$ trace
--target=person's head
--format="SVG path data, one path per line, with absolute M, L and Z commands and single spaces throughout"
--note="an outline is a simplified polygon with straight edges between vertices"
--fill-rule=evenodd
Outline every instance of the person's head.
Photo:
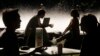
M 95 30 L 97 27 L 97 22 L 98 24 L 96 16 L 95 16 L 91 14 L 87 14 L 89 15 L 84 15 L 81 20 L 81 30 L 87 32 L 89 32 Z
M 79 17 L 79 13 L 78 10 L 74 9 L 71 11 L 71 16 L 74 17 Z
M 41 17 L 39 18 L 43 18 L 44 17 L 46 12 L 44 11 L 46 10 L 39 10 L 37 15 Z
M 3 14 L 3 18 L 2 18 L 4 23 L 7 28 L 9 28 L 16 29 L 20 27 L 20 21 L 21 23 L 19 12 L 18 14 L 18 9 L 8 9 L 4 11 Z

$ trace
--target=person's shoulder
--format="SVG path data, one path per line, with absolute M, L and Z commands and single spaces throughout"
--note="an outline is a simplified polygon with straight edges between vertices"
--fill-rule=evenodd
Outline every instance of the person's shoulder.
M 39 18 L 37 17 L 39 16 L 35 15 L 31 18 Z
M 30 20 L 31 21 L 32 20 L 36 20 L 38 17 L 37 16 L 33 16 Z

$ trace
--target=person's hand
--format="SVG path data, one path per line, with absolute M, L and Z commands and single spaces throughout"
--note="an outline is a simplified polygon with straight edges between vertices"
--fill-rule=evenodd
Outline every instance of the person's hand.
M 41 53 L 45 51 L 46 49 L 47 51 L 47 47 L 43 46 L 42 46 L 35 48 L 35 50 L 29 54 L 34 54 L 36 52 L 40 52 Z
M 36 52 L 42 52 L 47 49 L 47 47 L 41 46 L 37 48 L 33 51 Z
M 62 34 L 61 37 L 62 37 L 66 34 Z
M 56 43 L 57 45 L 57 40 L 54 36 L 51 42 L 53 42 L 51 43 L 55 45 Z
M 53 25 L 53 24 L 49 24 L 49 25 L 52 29 Z

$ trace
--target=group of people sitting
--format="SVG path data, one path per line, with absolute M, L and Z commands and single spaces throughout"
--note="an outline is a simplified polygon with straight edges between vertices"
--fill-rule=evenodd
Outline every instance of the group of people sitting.
M 72 10 L 70 15 L 72 16 L 72 19 L 69 25 L 68 26 L 59 38 L 55 39 L 57 40 L 55 41 L 54 42 L 59 42 L 64 39 L 66 39 L 65 44 L 64 42 L 64 47 L 71 48 L 80 49 L 81 51 L 80 56 L 95 56 L 99 55 L 98 50 L 99 52 L 99 30 L 98 26 L 99 24 L 95 15 L 91 14 L 85 15 L 81 18 L 81 22 L 79 25 L 79 17 L 80 15 L 78 10 L 74 9 L 75 10 Z M 15 31 L 16 31 L 16 29 L 20 28 L 20 22 L 21 22 L 20 18 L 20 14 L 17 12 L 20 10 L 16 9 L 7 9 L 9 10 L 5 10 L 2 15 L 3 15 L 2 19 L 6 27 L 7 28 L 3 30 L 0 34 L 0 46 L 4 48 L 3 50 L 4 54 L 3 52 L 2 56 L 19 56 L 19 50 L 18 41 L 17 37 L 18 38 Z M 40 22 L 40 18 L 43 18 L 44 17 L 46 12 L 44 11 L 46 10 L 39 10 L 37 14 L 38 15 L 36 15 L 33 17 L 32 18 L 29 22 L 27 26 L 26 26 L 24 39 L 25 41 L 25 45 L 26 45 L 30 47 L 34 47 L 35 46 L 35 42 L 36 28 L 38 27 L 43 28 L 43 45 L 46 46 L 50 46 L 53 42 L 51 42 L 48 38 L 48 34 L 45 29 L 45 27 L 49 27 L 47 26 L 53 27 L 53 25 L 52 24 L 46 25 L 41 24 Z M 80 37 L 80 33 L 79 26 L 81 26 L 81 30 L 85 32 L 86 33 L 83 39 L 82 38 L 82 42 L 81 43 Z M 69 33 L 66 34 L 66 32 L 68 32 L 69 30 Z

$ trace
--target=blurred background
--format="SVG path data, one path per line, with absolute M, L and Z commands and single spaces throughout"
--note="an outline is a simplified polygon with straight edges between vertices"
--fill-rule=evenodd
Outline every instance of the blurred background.
M 91 13 L 97 16 L 98 20 L 99 23 L 100 19 L 100 8 L 99 4 L 100 4 L 99 0 L 90 0 L 92 1 L 86 0 L 0 0 L 0 26 L 1 30 L 2 28 L 6 28 L 5 27 L 2 21 L 2 12 L 4 9 L 11 8 L 18 8 L 19 10 L 21 20 L 22 20 L 20 28 L 18 30 L 22 31 L 23 33 L 25 29 L 27 24 L 31 18 L 32 17 L 35 15 L 36 15 L 37 12 L 41 7 L 46 10 L 46 16 L 44 17 L 50 17 L 50 24 L 53 24 L 54 26 L 53 28 L 47 27 L 46 30 L 47 28 L 47 32 L 63 32 L 68 25 L 71 19 L 72 19 L 70 15 L 70 13 L 71 9 L 75 9 L 74 8 L 79 10 L 80 14 L 80 16 L 79 20 L 80 20 L 82 15 L 84 14 Z M 41 20 L 41 24 L 42 22 L 44 20 Z

